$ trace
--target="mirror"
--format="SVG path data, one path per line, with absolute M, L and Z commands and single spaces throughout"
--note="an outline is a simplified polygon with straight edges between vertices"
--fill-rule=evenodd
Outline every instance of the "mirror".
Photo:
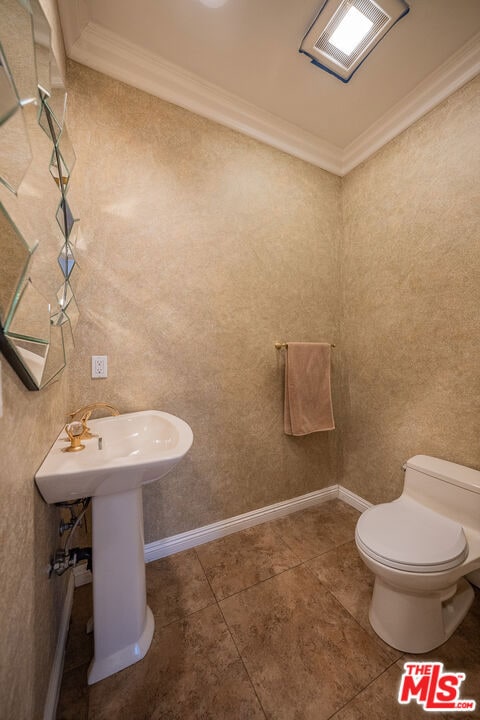
M 3 49 L 0 48 L 0 123 L 2 124 L 8 120 L 16 111 L 18 108 L 18 98 L 6 65 L 6 61 L 3 53 Z
M 3 206 L 0 215 L 0 256 L 2 260 L 2 270 L 0 274 L 0 322 L 3 327 L 7 325 L 8 317 L 15 305 L 14 300 L 17 289 L 21 284 L 27 270 L 31 254 L 31 250 L 14 224 Z
M 69 138 L 67 128 L 64 127 L 57 146 L 53 150 L 50 163 L 50 172 L 54 180 L 57 184 L 63 195 L 67 193 L 70 176 L 76 161 L 75 153 L 71 142 Z
M 29 0 L 22 2 L 15 0 L 1 0 L 2 7 L 1 40 L 5 59 L 8 63 L 8 73 L 15 87 L 16 94 L 23 106 L 38 100 L 37 82 L 34 47 L 32 40 L 32 24 L 33 20 Z
M 0 181 L 12 192 L 16 194 L 21 183 L 29 167 L 32 160 L 32 154 L 23 111 L 19 104 L 13 113 L 0 128 Z M 12 148 L 16 149 L 12 154 Z
M 41 389 L 59 377 L 66 364 L 67 353 L 73 350 L 73 334 L 80 314 L 74 293 L 79 273 L 72 244 L 69 240 L 76 221 L 66 197 L 76 159 L 65 123 L 66 92 L 51 49 L 51 30 L 38 0 L 2 0 L 2 23 L 0 30 L 0 249 L 2 260 L 0 271 L 0 348 L 25 385 L 32 390 Z

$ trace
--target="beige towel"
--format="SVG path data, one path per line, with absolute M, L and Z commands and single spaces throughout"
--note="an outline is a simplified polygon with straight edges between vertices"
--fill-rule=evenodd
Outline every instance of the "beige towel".
M 330 361 L 331 345 L 326 343 L 296 343 L 288 343 L 285 362 L 285 387 L 284 432 L 289 435 L 299 436 L 315 432 L 335 429 L 332 406 L 330 376 Z

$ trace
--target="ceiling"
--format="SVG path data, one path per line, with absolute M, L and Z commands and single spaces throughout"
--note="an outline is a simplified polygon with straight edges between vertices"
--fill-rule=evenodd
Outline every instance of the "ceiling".
M 311 64 L 297 49 L 321 4 L 321 0 L 134 0 L 61 0 L 59 4 L 67 54 L 77 61 L 255 137 L 341 175 L 356 165 L 480 71 L 480 0 L 409 0 L 410 11 L 383 39 L 347 85 Z

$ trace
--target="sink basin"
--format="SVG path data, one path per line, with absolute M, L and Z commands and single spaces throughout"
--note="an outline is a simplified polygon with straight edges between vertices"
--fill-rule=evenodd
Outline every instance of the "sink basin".
M 37 487 L 48 504 L 86 497 L 92 497 L 122 492 L 159 479 L 169 471 L 190 449 L 193 439 L 192 431 L 188 424 L 176 416 L 160 411 L 148 410 L 88 421 L 89 428 L 96 437 L 83 441 L 85 450 L 75 453 L 63 452 L 69 443 L 66 433 L 62 431 L 36 474 Z M 99 437 L 102 441 L 99 450 Z
M 164 476 L 188 451 L 192 445 L 193 435 L 189 425 L 179 418 L 161 411 L 149 410 L 88 421 L 89 428 L 96 437 L 83 441 L 86 449 L 66 454 L 66 432 L 61 432 L 35 477 L 39 491 L 48 504 L 92 496 L 93 595 L 94 617 L 94 657 L 88 670 L 88 683 L 92 684 L 117 672 L 142 659 L 149 650 L 154 630 L 153 615 L 146 602 L 142 486 Z

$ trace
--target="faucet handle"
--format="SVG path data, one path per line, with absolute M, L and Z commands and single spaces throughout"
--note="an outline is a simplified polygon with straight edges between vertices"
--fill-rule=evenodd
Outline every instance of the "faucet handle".
M 92 414 L 93 409 L 88 409 L 81 417 L 81 422 L 83 426 L 82 435 L 82 439 L 90 439 L 94 437 L 90 429 L 87 424 Z
M 65 430 L 70 441 L 70 446 L 64 449 L 65 452 L 74 452 L 83 450 L 86 447 L 80 442 L 84 438 L 84 434 L 86 430 L 86 424 L 83 420 L 77 421 L 65 424 Z

